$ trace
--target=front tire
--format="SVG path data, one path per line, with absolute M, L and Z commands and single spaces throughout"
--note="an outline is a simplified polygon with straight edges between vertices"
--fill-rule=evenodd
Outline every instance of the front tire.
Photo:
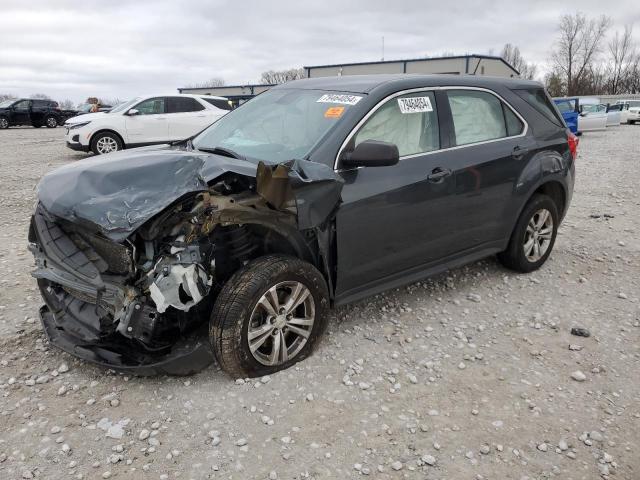
M 5 117 L 0 117 L 0 129 L 8 129 L 9 127 L 9 122 L 7 118 Z
M 544 264 L 551 253 L 555 242 L 559 220 L 558 210 L 556 204 L 549 196 L 541 194 L 535 194 L 526 205 L 515 227 L 507 249 L 499 254 L 498 258 L 504 266 L 518 272 L 527 273 L 538 269 Z
M 95 134 L 90 143 L 91 149 L 94 154 L 98 155 L 110 153 L 124 149 L 123 148 L 123 144 L 120 138 L 116 134 L 109 132 L 100 132 Z
M 328 302 L 328 290 L 323 276 L 314 266 L 297 258 L 281 255 L 269 255 L 252 261 L 235 273 L 222 288 L 215 303 L 210 320 L 210 342 L 215 356 L 222 369 L 235 378 L 253 377 L 265 375 L 287 368 L 310 355 L 326 327 Z
M 45 120 L 45 124 L 47 128 L 56 128 L 58 125 L 58 120 L 53 116 L 47 116 Z

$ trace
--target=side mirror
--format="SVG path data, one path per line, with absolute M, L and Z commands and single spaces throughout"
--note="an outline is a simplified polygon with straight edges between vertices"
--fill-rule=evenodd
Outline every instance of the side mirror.
M 134 116 L 139 114 L 139 111 L 137 109 L 133 109 L 133 108 L 128 110 L 127 115 L 132 116 Z
M 391 166 L 399 163 L 399 154 L 398 147 L 394 144 L 386 142 L 373 140 L 366 140 L 356 146 L 352 152 L 345 154 L 341 160 L 342 165 L 346 167 L 372 167 Z

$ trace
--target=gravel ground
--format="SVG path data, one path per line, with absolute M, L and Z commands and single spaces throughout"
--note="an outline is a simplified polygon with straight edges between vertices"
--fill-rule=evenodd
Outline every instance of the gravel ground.
M 517 276 L 490 259 L 334 311 L 326 337 L 315 355 L 295 368 L 261 380 L 233 380 L 214 367 L 189 378 L 138 378 L 119 375 L 88 365 L 49 347 L 40 332 L 36 312 L 41 303 L 29 271 L 33 261 L 26 247 L 26 233 L 37 181 L 49 169 L 85 158 L 65 148 L 62 129 L 12 129 L 0 132 L 0 266 L 0 478 L 266 479 L 353 478 L 365 475 L 381 479 L 596 479 L 602 477 L 637 480 L 640 472 L 640 126 L 622 126 L 582 136 L 574 199 L 549 262 L 535 274 Z M 591 330 L 589 339 L 570 335 L 574 325 Z

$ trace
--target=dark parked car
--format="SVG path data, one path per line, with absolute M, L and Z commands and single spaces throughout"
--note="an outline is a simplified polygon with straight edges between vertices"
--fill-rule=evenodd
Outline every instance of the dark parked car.
M 0 103 L 0 129 L 5 129 L 11 126 L 22 125 L 31 125 L 37 128 L 44 126 L 52 128 L 63 124 L 65 120 L 77 114 L 76 110 L 61 110 L 57 102 L 51 100 L 35 99 L 11 99 Z
M 559 225 L 571 202 L 577 142 L 540 83 L 516 79 L 400 75 L 396 76 L 358 76 L 302 80 L 275 87 L 226 115 L 194 138 L 174 144 L 114 153 L 58 169 L 42 178 L 29 234 L 30 248 L 36 259 L 35 275 L 46 305 L 41 310 L 42 324 L 51 343 L 88 361 L 139 374 L 187 374 L 205 367 L 215 358 L 229 374 L 239 377 L 263 375 L 287 367 L 309 355 L 326 327 L 328 309 L 495 254 L 508 268 L 527 273 L 540 267 L 551 254 Z

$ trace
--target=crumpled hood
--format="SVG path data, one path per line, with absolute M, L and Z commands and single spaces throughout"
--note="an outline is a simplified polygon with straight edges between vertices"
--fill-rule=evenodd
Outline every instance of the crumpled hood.
M 147 147 L 94 157 L 61 167 L 44 176 L 37 187 L 39 200 L 46 211 L 55 216 L 77 223 L 87 223 L 94 226 L 113 241 L 122 241 L 147 221 L 184 195 L 207 190 L 208 184 L 226 172 L 256 178 L 258 165 L 248 161 L 196 151 L 184 150 L 168 146 L 160 147 Z M 278 165 L 260 165 L 260 170 L 265 172 L 286 170 L 298 209 L 298 228 L 310 228 L 322 222 L 335 207 L 340 199 L 342 183 L 329 166 L 302 160 L 294 160 Z

